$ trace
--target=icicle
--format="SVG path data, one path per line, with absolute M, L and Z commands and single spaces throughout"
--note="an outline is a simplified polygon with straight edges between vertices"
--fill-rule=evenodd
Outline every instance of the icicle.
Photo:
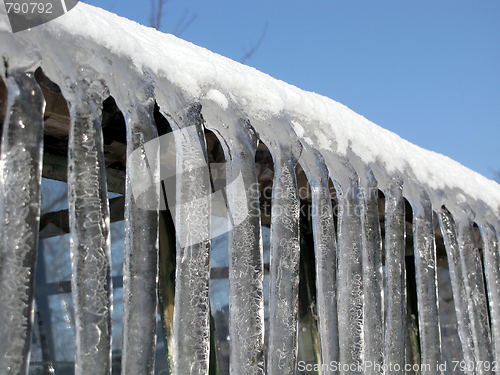
M 379 220 L 378 197 L 377 182 L 371 170 L 367 167 L 359 166 L 357 170 L 360 177 L 362 200 L 362 220 L 363 236 L 362 240 L 363 248 L 362 254 L 363 271 L 364 329 L 364 361 L 366 365 L 364 369 L 366 375 L 381 374 L 384 354 L 383 305 L 382 295 L 383 289 L 382 260 L 382 246 Z M 351 155 L 349 160 L 353 161 L 355 155 Z
M 223 139 L 222 144 L 226 157 L 227 192 L 228 208 L 232 230 L 228 232 L 229 262 L 229 300 L 231 349 L 230 354 L 230 371 L 231 375 L 256 374 L 264 374 L 264 312 L 263 289 L 263 253 L 261 235 L 258 180 L 254 161 L 257 143 L 255 129 L 233 109 L 223 112 L 212 105 L 203 105 L 203 115 L 208 127 L 218 133 Z
M 472 371 L 476 370 L 476 374 L 493 374 L 492 368 L 487 371 L 485 367 L 478 364 L 493 363 L 493 355 L 489 324 L 484 280 L 481 261 L 472 222 L 468 216 L 464 211 L 459 209 L 452 211 L 456 221 L 462 271 L 464 278 L 468 310 L 474 346 L 474 353 L 476 362 Z
M 201 375 L 208 373 L 209 363 L 209 341 L 210 337 L 209 318 L 210 241 L 210 195 L 211 189 L 208 169 L 206 149 L 199 104 L 194 104 L 174 116 L 166 114 L 174 131 L 176 149 L 177 163 L 175 222 L 177 242 L 173 345 L 173 375 Z
M 312 197 L 312 218 L 316 263 L 318 322 L 320 333 L 321 359 L 323 364 L 338 363 L 339 347 L 337 312 L 337 245 L 334 225 L 328 174 L 323 157 L 314 149 L 303 141 L 303 150 L 300 161 L 301 165 L 304 169 L 311 187 Z
M 298 290 L 299 282 L 299 260 L 300 254 L 299 231 L 299 203 L 297 185 L 295 174 L 296 157 L 293 153 L 292 145 L 279 140 L 271 150 L 275 167 L 272 195 L 271 222 L 271 248 L 269 318 L 270 328 L 267 371 L 269 375 L 288 374 L 294 374 L 297 360 Z
M 484 249 L 483 247 L 485 273 L 488 290 L 490 313 L 495 357 L 494 360 L 500 365 L 500 251 L 498 237 L 498 232 L 495 231 L 494 227 L 488 224 L 481 224 L 480 228 L 483 240 Z
M 131 60 L 113 60 L 113 69 L 120 74 L 112 74 L 107 77 L 107 85 L 118 107 L 124 115 L 127 129 L 127 157 L 125 199 L 125 228 L 123 273 L 122 360 L 121 366 L 123 375 L 154 374 L 155 363 L 157 324 L 158 266 L 160 170 L 160 140 L 154 118 L 154 92 L 148 72 L 138 72 Z
M 359 177 L 347 160 L 341 160 L 332 154 L 327 153 L 325 156 L 329 170 L 333 176 L 338 198 L 338 262 L 337 285 L 339 341 L 339 362 L 346 367 L 342 367 L 341 374 L 363 374 L 363 354 L 364 348 L 363 335 L 363 280 L 362 257 L 362 232 L 361 211 L 363 194 L 359 185 Z M 348 365 L 350 371 L 346 371 Z
M 126 114 L 127 130 L 127 179 L 125 203 L 125 234 L 123 274 L 123 333 L 122 374 L 154 374 L 157 321 L 158 242 L 159 174 L 159 153 L 160 147 L 157 137 L 157 132 L 153 117 L 154 101 L 150 98 L 144 101 L 144 105 L 130 106 L 130 114 Z M 133 195 L 135 184 L 142 184 L 146 180 L 149 188 L 140 195 Z
M 402 367 L 405 363 L 405 344 L 407 333 L 406 300 L 405 247 L 405 205 L 403 197 L 402 184 L 401 178 L 394 178 L 384 190 L 385 196 L 385 263 L 386 285 L 386 295 L 384 296 L 385 306 L 385 355 L 384 360 L 386 365 L 391 364 L 393 365 L 398 364 Z M 390 367 L 386 372 L 387 375 L 392 375 L 401 374 L 403 371 L 396 371 L 395 367 Z
M 44 98 L 32 72 L 12 77 L 8 77 L 5 81 L 8 91 L 8 102 L 7 113 L 3 127 L 0 162 L 0 309 L 0 374 L 27 374 L 30 356 L 31 336 L 33 325 L 33 305 L 36 258 L 40 212 L 41 163 L 43 148 L 43 116 Z
M 435 240 L 433 221 L 433 214 L 431 202 L 427 193 L 417 187 L 416 192 L 410 201 L 413 209 L 413 223 L 414 251 L 416 275 L 417 297 L 419 320 L 420 341 L 421 353 L 421 373 L 429 375 L 441 373 L 436 366 L 441 360 L 441 348 L 440 329 L 438 311 L 437 284 Z
M 230 362 L 231 374 L 264 374 L 264 315 L 263 292 L 263 254 L 261 236 L 258 185 L 254 161 L 255 149 L 255 140 L 247 139 L 239 142 L 233 139 L 232 157 L 227 169 L 228 181 L 233 181 L 227 186 L 228 202 L 228 207 L 232 217 L 233 227 L 229 237 L 230 257 L 229 269 L 230 319 L 231 354 Z M 238 176 L 243 180 L 239 183 L 235 183 Z M 243 142 L 247 143 L 243 152 Z
M 110 228 L 101 124 L 102 98 L 84 80 L 74 86 L 79 92 L 70 96 L 71 122 L 68 147 L 69 151 L 68 178 L 70 225 L 70 249 L 72 265 L 72 293 L 75 312 L 76 344 L 75 374 L 109 374 L 111 370 L 111 317 L 112 299 L 111 270 Z
M 455 222 L 449 212 L 443 209 L 438 214 L 441 229 L 446 249 L 448 260 L 454 302 L 458 325 L 459 334 L 466 363 L 474 363 L 474 342 L 472 338 L 471 323 L 469 317 L 467 303 L 467 298 L 465 282 L 465 276 L 463 273 L 461 262 Z M 475 371 L 467 371 L 471 374 Z

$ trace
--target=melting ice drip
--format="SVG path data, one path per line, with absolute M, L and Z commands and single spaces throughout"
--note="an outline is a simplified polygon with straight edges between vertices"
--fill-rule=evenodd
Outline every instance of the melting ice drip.
M 81 3 L 65 17 L 24 33 L 10 34 L 0 13 L 0 51 L 7 67 L 1 71 L 9 96 L 2 134 L 0 216 L 0 333 L 0 372 L 7 374 L 27 373 L 33 306 L 33 279 L 36 256 L 42 143 L 43 99 L 32 73 L 40 66 L 51 80 L 58 84 L 71 107 L 69 183 L 73 270 L 72 285 L 77 327 L 75 373 L 110 373 L 111 337 L 111 305 L 109 225 L 100 122 L 102 97 L 112 94 L 127 122 L 127 170 L 122 373 L 127 374 L 153 374 L 156 337 L 158 224 L 161 148 L 145 169 L 143 163 L 150 142 L 158 138 L 153 115 L 154 99 L 177 133 L 177 165 L 184 171 L 199 171 L 184 174 L 176 181 L 176 214 L 177 250 L 172 365 L 173 374 L 208 374 L 210 362 L 209 288 L 210 264 L 211 187 L 208 172 L 198 168 L 207 158 L 203 127 L 213 130 L 222 142 L 227 162 L 226 173 L 236 182 L 227 187 L 228 209 L 233 224 L 229 235 L 231 374 L 294 374 L 297 368 L 297 328 L 300 242 L 296 166 L 299 161 L 311 185 L 319 334 L 322 365 L 336 364 L 336 373 L 403 373 L 405 364 L 419 363 L 423 374 L 441 374 L 442 351 L 439 316 L 434 213 L 444 236 L 463 355 L 470 374 L 493 374 L 493 363 L 500 360 L 500 270 L 498 209 L 500 189 L 494 184 L 455 163 L 412 146 L 334 102 L 297 89 L 168 36 L 163 36 Z M 251 187 L 258 182 L 254 160 L 258 139 L 268 144 L 274 163 L 271 233 L 269 348 L 264 353 L 263 257 L 260 216 Z M 411 345 L 406 299 L 405 242 L 405 197 L 411 207 L 413 245 L 420 345 Z M 133 193 L 132 178 L 148 178 L 150 191 L 144 203 Z M 329 178 L 334 182 L 338 200 L 337 229 L 328 191 Z M 384 239 L 380 227 L 377 189 L 385 195 Z M 475 222 L 483 238 L 483 260 L 474 233 Z M 145 35 L 142 46 L 135 42 L 137 35 Z M 81 19 L 93 23 L 82 28 Z M 380 139 L 378 148 L 371 140 Z

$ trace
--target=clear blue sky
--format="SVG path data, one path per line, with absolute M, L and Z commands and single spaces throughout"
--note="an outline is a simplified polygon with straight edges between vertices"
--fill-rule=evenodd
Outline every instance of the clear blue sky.
M 185 12 L 198 15 L 189 28 L 181 34 L 181 38 L 238 61 L 258 39 L 267 21 L 268 29 L 261 46 L 246 63 L 265 73 L 303 89 L 327 96 L 343 104 L 377 124 L 424 148 L 444 154 L 491 179 L 500 165 L 500 0 L 229 0 L 170 0 L 166 5 L 161 31 L 172 33 Z M 145 25 L 150 26 L 151 3 L 147 0 L 84 0 L 89 4 L 95 5 Z

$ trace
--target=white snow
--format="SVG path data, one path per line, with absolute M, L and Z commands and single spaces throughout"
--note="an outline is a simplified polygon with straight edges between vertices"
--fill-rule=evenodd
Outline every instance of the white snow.
M 100 9 L 80 2 L 75 8 L 62 17 L 38 27 L 11 35 L 4 8 L 0 5 L 0 52 L 5 56 L 12 56 L 11 45 L 29 45 L 34 49 L 39 48 L 29 41 L 33 35 L 52 38 L 63 33 L 68 33 L 104 46 L 116 55 L 131 58 L 138 71 L 148 71 L 154 75 L 164 76 L 175 86 L 180 88 L 190 100 L 210 99 L 225 110 L 230 106 L 241 107 L 250 118 L 261 120 L 287 114 L 298 136 L 314 144 L 321 149 L 331 150 L 340 155 L 346 155 L 349 146 L 364 162 L 381 164 L 388 173 L 413 176 L 422 184 L 435 191 L 457 189 L 478 202 L 485 202 L 497 215 L 500 204 L 500 185 L 442 155 L 425 150 L 402 139 L 397 135 L 378 126 L 343 105 L 323 96 L 305 91 L 273 78 L 268 75 L 170 35 L 159 32 Z M 44 58 L 47 51 L 39 50 L 39 54 Z
M 205 96 L 205 99 L 207 99 L 211 100 L 215 102 L 222 108 L 225 110 L 227 109 L 229 104 L 227 99 L 224 94 L 223 94 L 219 91 L 215 89 L 210 89 Z

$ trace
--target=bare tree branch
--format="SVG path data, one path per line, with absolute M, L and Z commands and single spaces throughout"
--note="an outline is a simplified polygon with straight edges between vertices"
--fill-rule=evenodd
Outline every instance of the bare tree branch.
M 165 6 L 169 0 L 151 0 L 150 26 L 156 29 L 156 30 L 160 30 L 163 17 L 165 16 Z M 183 32 L 187 30 L 197 17 L 197 13 L 192 14 L 188 19 L 189 11 L 186 9 L 183 14 L 179 19 L 172 33 L 179 37 Z
M 269 22 L 267 20 L 266 22 L 263 29 L 261 34 L 256 44 L 253 45 L 243 56 L 240 60 L 240 62 L 244 64 L 246 60 L 247 60 L 252 57 L 259 48 L 261 45 L 264 39 L 267 32 Z
M 187 18 L 189 13 L 190 12 L 186 9 L 181 17 L 178 21 L 173 31 L 173 34 L 178 37 L 192 24 L 197 17 L 197 13 L 192 14 L 190 18 L 189 19 Z
M 157 30 L 160 30 L 161 25 L 161 21 L 164 16 L 164 5 L 170 0 L 151 0 L 152 8 L 152 10 L 150 16 L 150 25 Z

